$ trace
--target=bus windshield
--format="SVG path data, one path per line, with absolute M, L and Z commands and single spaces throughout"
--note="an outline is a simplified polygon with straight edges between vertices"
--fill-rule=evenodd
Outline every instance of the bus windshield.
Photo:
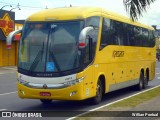
M 18 64 L 18 68 L 28 71 L 35 72 L 41 72 L 39 73 L 46 72 L 51 72 L 53 73 L 66 71 L 75 69 L 80 67 L 80 57 L 81 59 L 80 53 L 78 47 L 79 34 L 83 27 L 83 21 L 71 21 L 69 22 L 39 22 L 29 22 L 25 24 L 20 42 L 19 57 Z

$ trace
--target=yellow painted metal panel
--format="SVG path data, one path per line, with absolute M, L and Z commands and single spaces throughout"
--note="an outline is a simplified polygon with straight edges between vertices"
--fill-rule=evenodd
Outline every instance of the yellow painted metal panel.
M 26 20 L 29 21 L 49 21 L 64 20 L 82 19 L 88 17 L 90 14 L 91 13 L 95 12 L 93 13 L 98 14 L 96 13 L 102 10 L 100 8 L 90 7 L 66 7 L 64 8 L 58 8 L 43 10 L 32 15 Z
M 17 87 L 18 85 L 18 93 L 19 97 L 24 98 L 42 99 L 53 99 L 57 100 L 55 99 L 60 100 L 82 100 L 84 99 L 83 94 L 83 82 L 82 82 L 78 84 L 76 84 L 76 85 L 65 88 L 59 89 L 36 89 L 27 87 L 19 83 L 18 83 Z M 51 94 L 51 96 L 40 96 L 40 92 L 50 92 Z M 74 91 L 76 91 L 76 94 L 72 96 L 70 96 L 70 93 Z M 19 91 L 24 91 L 25 94 L 23 94 Z

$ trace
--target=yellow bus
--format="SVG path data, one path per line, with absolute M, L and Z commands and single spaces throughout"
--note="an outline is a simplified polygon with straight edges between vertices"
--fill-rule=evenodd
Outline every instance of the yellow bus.
M 132 86 L 140 90 L 146 87 L 149 81 L 154 79 L 155 75 L 156 53 L 154 30 L 153 28 L 137 22 L 133 22 L 129 19 L 125 17 L 100 8 L 90 7 L 71 7 L 67 8 L 56 8 L 43 10 L 32 15 L 26 19 L 23 29 L 10 33 L 7 39 L 7 44 L 10 48 L 12 39 L 16 33 L 22 33 L 22 34 L 19 46 L 18 67 L 18 94 L 20 98 L 40 99 L 42 103 L 46 104 L 51 102 L 53 100 L 79 100 L 90 99 L 94 104 L 98 104 L 101 100 L 104 94 L 113 91 L 127 87 Z

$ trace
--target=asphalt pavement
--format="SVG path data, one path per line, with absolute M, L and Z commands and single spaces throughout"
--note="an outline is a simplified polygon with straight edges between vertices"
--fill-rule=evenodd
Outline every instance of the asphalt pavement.
M 0 75 L 3 74 L 15 73 L 17 69 L 17 67 L 15 66 L 9 66 L 5 67 L 0 67 Z

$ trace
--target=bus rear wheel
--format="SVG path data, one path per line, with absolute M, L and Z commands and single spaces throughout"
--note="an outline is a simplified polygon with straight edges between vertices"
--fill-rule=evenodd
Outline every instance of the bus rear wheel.
M 40 99 L 41 102 L 46 105 L 51 103 L 52 101 L 53 100 L 44 99 Z
M 97 86 L 96 89 L 96 96 L 95 97 L 90 100 L 92 100 L 92 104 L 99 104 L 101 102 L 103 93 L 103 88 L 101 80 L 98 80 Z
M 149 73 L 146 73 L 146 77 L 144 77 L 143 87 L 141 88 L 145 89 L 147 87 L 149 79 Z
M 141 72 L 140 74 L 139 83 L 135 86 L 136 90 L 142 90 L 144 86 L 144 74 Z

